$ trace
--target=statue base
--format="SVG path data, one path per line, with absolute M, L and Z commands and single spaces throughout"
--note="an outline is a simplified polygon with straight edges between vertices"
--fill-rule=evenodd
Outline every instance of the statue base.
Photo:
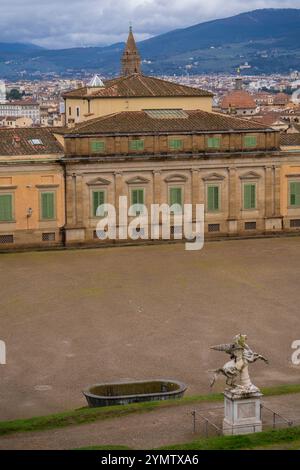
M 224 391 L 224 409 L 223 432 L 224 435 L 229 435 L 248 434 L 262 431 L 261 410 L 261 400 L 262 394 L 257 387 L 252 385 L 250 388 L 240 387 Z

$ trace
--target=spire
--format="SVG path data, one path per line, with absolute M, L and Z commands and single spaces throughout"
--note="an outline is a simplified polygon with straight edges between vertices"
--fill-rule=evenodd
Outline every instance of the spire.
M 122 60 L 122 74 L 126 76 L 136 73 L 141 73 L 140 66 L 141 60 L 135 41 L 132 30 L 131 24 L 129 28 L 129 33 L 125 49 L 123 53 Z

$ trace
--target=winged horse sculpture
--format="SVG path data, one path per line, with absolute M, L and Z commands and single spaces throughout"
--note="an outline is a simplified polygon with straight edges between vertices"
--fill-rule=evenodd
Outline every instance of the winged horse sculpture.
M 269 362 L 265 357 L 251 350 L 251 349 L 246 342 L 248 336 L 240 334 L 234 337 L 232 343 L 212 346 L 211 349 L 224 352 L 230 355 L 230 360 L 225 363 L 223 367 L 213 370 L 213 377 L 209 386 L 213 387 L 217 378 L 221 374 L 226 377 L 226 384 L 237 393 L 250 393 L 258 390 L 258 388 L 251 382 L 248 369 L 248 364 L 254 363 L 259 359 L 267 363 Z M 240 384 L 236 383 L 240 377 Z

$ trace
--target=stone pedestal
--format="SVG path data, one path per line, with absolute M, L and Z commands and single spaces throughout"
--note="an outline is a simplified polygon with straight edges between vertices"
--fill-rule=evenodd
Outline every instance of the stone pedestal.
M 262 393 L 257 389 L 256 391 L 238 394 L 230 390 L 225 390 L 224 395 L 224 407 L 223 434 L 226 435 L 248 434 L 262 431 L 261 410 L 261 401 Z

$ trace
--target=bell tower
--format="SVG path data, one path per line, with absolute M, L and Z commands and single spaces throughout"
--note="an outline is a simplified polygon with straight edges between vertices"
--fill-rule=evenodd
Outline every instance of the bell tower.
M 141 67 L 140 69 L 141 60 L 135 41 L 132 30 L 132 26 L 129 27 L 129 33 L 125 49 L 123 53 L 122 59 L 121 64 L 122 62 L 122 75 L 127 76 L 136 73 L 141 73 Z

